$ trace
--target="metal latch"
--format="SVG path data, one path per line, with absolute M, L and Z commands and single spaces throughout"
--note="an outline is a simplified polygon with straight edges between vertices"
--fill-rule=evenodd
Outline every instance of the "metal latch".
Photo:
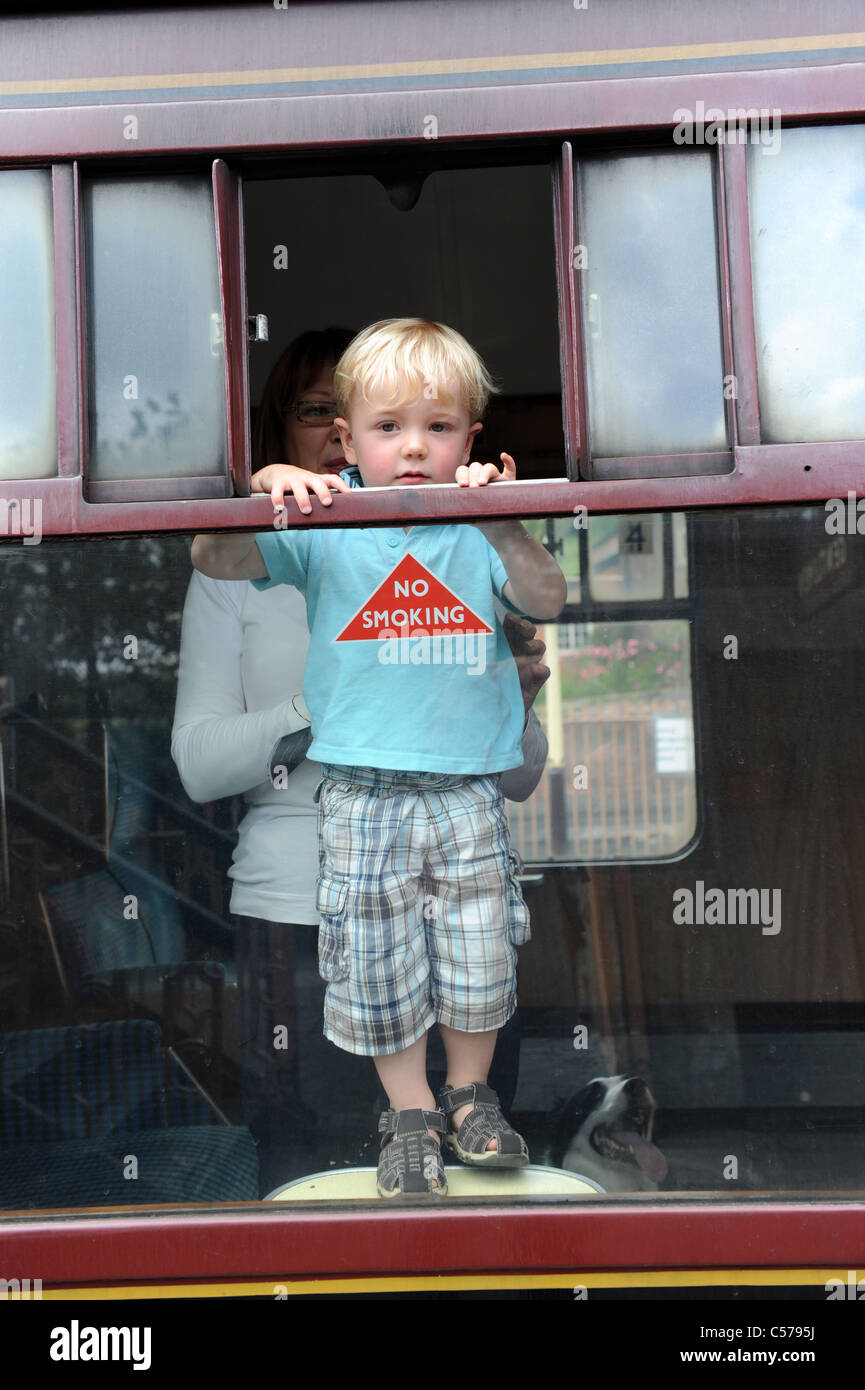
M 248 316 L 248 339 L 249 343 L 267 342 L 269 337 L 269 330 L 268 319 L 265 314 L 256 314 Z

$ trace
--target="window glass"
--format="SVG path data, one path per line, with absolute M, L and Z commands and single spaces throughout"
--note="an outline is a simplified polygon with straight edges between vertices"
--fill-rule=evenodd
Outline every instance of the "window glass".
M 508 1025 L 492 1076 L 534 1162 L 581 1174 L 612 1192 L 847 1193 L 862 1189 L 859 1084 L 863 1064 L 860 804 L 865 762 L 858 697 L 865 672 L 862 557 L 850 546 L 843 566 L 823 564 L 827 521 L 822 507 L 764 507 L 687 513 L 695 608 L 673 598 L 600 605 L 584 581 L 581 600 L 542 630 L 553 674 L 534 704 L 550 744 L 540 786 L 507 806 L 533 938 L 519 947 L 519 1018 Z M 3 544 L 0 581 L 9 620 L 0 630 L 0 746 L 5 789 L 0 920 L 0 1209 L 11 1210 L 255 1199 L 301 1178 L 348 1169 L 362 1197 L 374 1203 L 379 1085 L 369 1058 L 342 1051 L 323 1038 L 316 893 L 319 769 L 289 740 L 304 725 L 294 702 L 306 662 L 305 607 L 288 584 L 260 592 L 246 582 L 190 580 L 188 536 Z M 640 1078 L 620 1099 L 613 1145 L 559 1106 L 591 1078 Z M 463 733 L 451 706 L 441 716 L 451 744 Z M 339 894 L 319 900 L 325 918 L 339 918 Z M 382 546 L 406 533 L 386 526 L 371 533 Z M 430 1043 L 435 1084 L 444 1075 L 441 1048 Z M 435 918 L 437 894 L 423 894 L 424 922 Z
M 580 166 L 583 307 L 588 374 L 591 451 L 595 457 L 725 450 L 728 446 L 725 416 L 712 160 L 709 154 L 687 155 L 649 154 L 617 158 L 586 159 Z
M 56 389 L 53 241 L 51 179 L 49 171 L 9 170 L 0 173 L 0 323 L 4 324 L 0 349 L 0 479 L 51 477 L 57 470 Z
M 212 196 L 209 184 L 198 178 L 180 177 L 171 179 L 95 180 L 86 188 L 87 273 L 90 361 L 90 477 L 99 480 L 221 474 L 225 463 L 225 402 L 224 363 Z
M 692 697 L 688 622 L 678 620 L 638 622 L 546 624 L 542 630 L 552 675 L 538 699 L 538 714 L 549 740 L 550 751 L 541 785 L 530 801 L 508 808 L 515 842 L 525 862 L 660 858 L 678 853 L 693 837 L 697 824 Z
M 749 208 L 762 436 L 767 443 L 859 439 L 865 436 L 865 306 L 861 292 L 865 244 L 865 126 L 786 129 L 771 154 L 756 145 L 749 148 Z

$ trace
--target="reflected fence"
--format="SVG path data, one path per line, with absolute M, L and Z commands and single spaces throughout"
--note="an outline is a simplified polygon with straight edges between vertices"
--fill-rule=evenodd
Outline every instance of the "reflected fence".
M 548 760 L 542 779 L 534 794 L 524 803 L 506 803 L 514 846 L 525 863 L 667 858 L 685 847 L 696 829 L 696 795 L 692 706 L 688 695 L 659 694 L 606 697 L 562 702 L 561 761 Z M 549 738 L 548 709 L 536 710 Z

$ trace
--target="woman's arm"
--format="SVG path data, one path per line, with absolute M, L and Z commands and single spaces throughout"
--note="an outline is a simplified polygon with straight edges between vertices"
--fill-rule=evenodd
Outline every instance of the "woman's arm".
M 544 770 L 548 751 L 548 743 L 542 727 L 535 713 L 531 710 L 528 715 L 522 741 L 523 763 L 520 767 L 509 769 L 501 774 L 501 791 L 509 801 L 522 802 L 528 799 L 539 783 Z
M 242 613 L 249 586 L 209 579 L 196 573 L 191 578 L 183 614 L 177 695 L 171 749 L 183 786 L 192 800 L 201 803 L 248 791 L 267 780 L 268 759 L 277 740 L 284 734 L 307 726 L 303 705 L 297 692 L 287 692 L 288 698 L 268 709 L 247 712 L 241 674 L 243 635 Z

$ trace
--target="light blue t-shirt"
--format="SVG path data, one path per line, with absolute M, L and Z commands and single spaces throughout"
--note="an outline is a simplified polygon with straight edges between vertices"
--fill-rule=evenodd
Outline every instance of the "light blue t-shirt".
M 313 740 L 307 756 L 321 762 L 401 770 L 470 774 L 495 773 L 521 764 L 524 709 L 516 667 L 495 608 L 508 577 L 498 554 L 475 526 L 466 523 L 402 528 L 337 529 L 333 527 L 264 533 L 255 537 L 270 577 L 252 582 L 262 590 L 284 582 L 305 593 L 311 639 L 302 693 L 311 713 Z

